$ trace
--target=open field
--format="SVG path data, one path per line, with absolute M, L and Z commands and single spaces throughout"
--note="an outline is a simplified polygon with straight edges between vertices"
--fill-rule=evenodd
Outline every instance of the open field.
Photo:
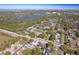
M 7 35 L 0 33 L 0 51 L 3 51 L 4 49 L 9 47 L 13 44 L 19 40 L 16 38 L 11 37 Z

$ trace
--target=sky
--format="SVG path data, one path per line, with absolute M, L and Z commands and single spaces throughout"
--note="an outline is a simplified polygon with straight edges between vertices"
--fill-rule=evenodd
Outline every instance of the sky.
M 28 9 L 33 10 L 57 10 L 55 9 L 60 10 L 79 10 L 79 4 L 0 4 L 0 10 L 7 10 L 5 9 L 10 10 L 14 9 L 17 10 L 19 9 L 24 10 L 28 10 L 26 9 L 30 10 Z

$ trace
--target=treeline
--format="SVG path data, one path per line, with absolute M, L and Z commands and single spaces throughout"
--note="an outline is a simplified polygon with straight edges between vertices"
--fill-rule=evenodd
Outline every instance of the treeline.
M 36 24 L 40 23 L 41 20 L 46 20 L 46 18 L 45 17 L 41 17 L 43 18 L 39 18 L 30 20 L 24 20 L 20 21 L 8 22 L 9 21 L 1 22 L 0 24 L 0 28 L 12 31 L 18 31 L 28 27 L 33 25 Z

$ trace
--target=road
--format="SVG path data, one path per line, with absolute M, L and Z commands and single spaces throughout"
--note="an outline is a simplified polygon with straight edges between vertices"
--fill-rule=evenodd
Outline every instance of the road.
M 52 42 L 53 44 L 53 41 L 46 40 L 38 38 L 30 38 L 34 41 L 30 44 L 31 45 L 26 47 L 29 48 L 27 47 L 37 46 L 38 42 L 44 42 L 41 44 L 49 43 L 47 42 Z M 26 39 L 30 37 L 28 35 L 28 37 L 21 35 L 18 34 L 14 32 L 9 31 L 2 29 L 0 29 L 0 33 L 1 32 L 7 35 L 15 37 L 19 37 L 18 36 L 26 38 Z M 17 49 L 14 53 L 11 54 L 13 55 L 17 55 L 17 52 L 25 46 L 25 44 L 23 45 Z M 16 35 L 15 36 L 15 34 L 16 34 Z
M 13 55 L 17 55 L 17 52 L 25 46 L 25 44 L 23 45 L 17 49 L 14 53 L 11 54 Z

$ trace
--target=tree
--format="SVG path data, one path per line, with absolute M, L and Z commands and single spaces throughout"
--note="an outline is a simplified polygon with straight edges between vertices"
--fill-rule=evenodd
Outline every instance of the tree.
M 79 31 L 76 31 L 75 35 L 78 37 L 79 37 Z
M 51 30 L 48 30 L 47 34 L 51 34 Z
M 32 51 L 31 49 L 26 49 L 22 52 L 23 54 L 24 55 L 31 55 Z
M 74 53 L 74 54 L 79 55 L 79 48 L 77 48 L 75 52 Z
M 61 50 L 65 53 L 69 52 L 68 51 L 68 49 L 67 45 L 63 45 L 61 48 Z
M 53 47 L 53 43 L 52 42 L 48 42 L 48 46 L 51 47 Z
M 55 31 L 52 35 L 51 33 L 49 39 L 50 40 L 54 41 L 55 39 L 56 32 L 55 34 Z
M 42 53 L 42 49 L 38 47 L 36 47 L 36 51 L 37 55 L 41 55 Z
M 74 54 L 74 50 L 72 49 L 68 49 L 67 53 L 72 54 Z
M 33 39 L 35 37 L 35 33 L 34 32 L 30 32 L 29 36 L 30 35 Z
M 46 37 L 44 33 L 43 33 L 38 36 L 39 37 L 43 39 Z
M 38 47 L 37 47 L 33 49 L 32 50 L 32 55 L 41 55 L 42 53 L 42 49 Z
M 32 53 L 30 54 L 35 55 L 37 54 L 36 49 L 35 47 L 33 50 L 32 48 Z

